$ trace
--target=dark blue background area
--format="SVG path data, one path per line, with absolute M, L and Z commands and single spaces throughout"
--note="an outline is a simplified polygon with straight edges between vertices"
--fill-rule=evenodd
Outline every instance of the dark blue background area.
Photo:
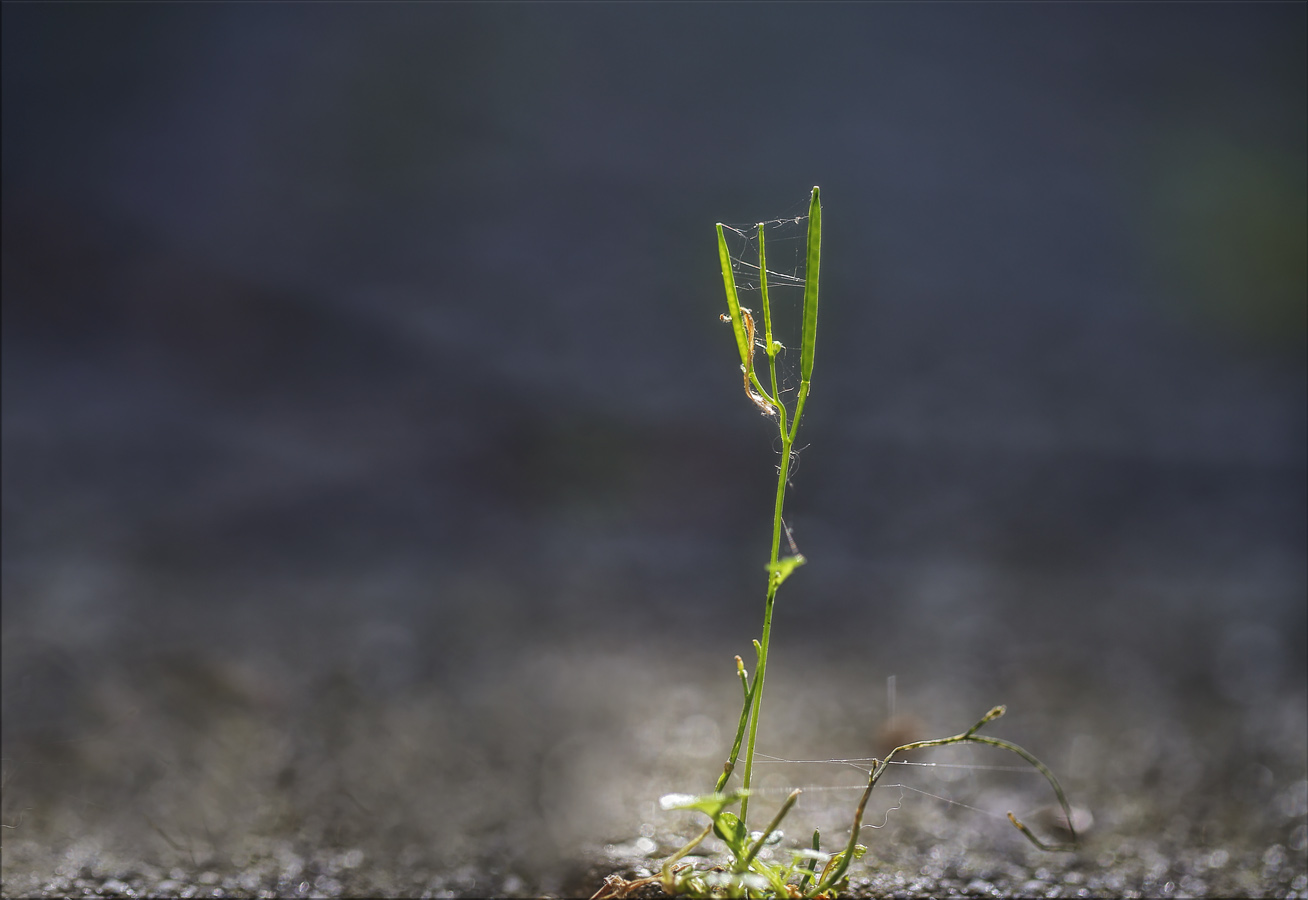
M 887 675 L 933 658 L 1002 681 L 1037 657 L 1110 683 L 1123 659 L 1147 659 L 1170 685 L 1239 704 L 1304 679 L 1307 526 L 1305 7 L 1301 4 L 13 5 L 3 6 L 3 561 L 6 733 L 21 735 L 59 716 L 67 680 L 121 651 L 286 657 L 304 666 L 343 666 L 375 689 L 469 680 L 521 644 L 567 638 L 702 642 L 741 653 L 758 625 L 774 475 L 770 428 L 744 400 L 724 307 L 712 225 L 788 214 L 821 184 L 826 224 L 817 364 L 788 517 L 809 563 L 785 587 L 779 628 L 836 656 L 878 648 Z M 77 657 L 77 667 L 42 668 L 49 647 Z

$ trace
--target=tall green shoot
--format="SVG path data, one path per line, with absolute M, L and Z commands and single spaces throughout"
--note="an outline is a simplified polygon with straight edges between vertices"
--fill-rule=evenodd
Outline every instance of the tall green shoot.
M 1008 741 L 976 734 L 983 726 L 1004 714 L 1004 706 L 995 707 L 968 730 L 945 738 L 915 742 L 894 748 L 883 760 L 874 760 L 843 851 L 823 853 L 815 830 L 811 847 L 793 851 L 790 863 L 765 861 L 759 851 L 777 835 L 781 822 L 795 805 L 801 792 L 793 790 L 763 831 L 751 833 L 747 826 L 757 737 L 777 593 L 782 583 L 806 560 L 789 541 L 793 554 L 781 557 L 784 503 L 794 445 L 810 389 L 816 340 L 821 252 L 822 216 L 819 188 L 812 188 L 807 219 L 799 384 L 792 410 L 783 403 L 777 371 L 777 356 L 784 348 L 774 337 L 765 223 L 759 223 L 757 232 L 759 288 L 768 385 L 763 384 L 755 365 L 759 342 L 753 312 L 741 306 L 732 261 L 722 224 L 717 225 L 718 252 L 729 313 L 721 317 L 731 323 L 740 358 L 744 390 L 751 403 L 775 421 L 781 444 L 773 512 L 773 527 L 761 640 L 753 641 L 758 663 L 752 681 L 740 656 L 734 658 L 744 701 L 730 754 L 711 794 L 696 796 L 672 793 L 661 799 L 664 810 L 694 810 L 711 819 L 699 834 L 665 862 L 659 875 L 628 881 L 616 875 L 609 877 L 593 899 L 628 897 L 648 884 L 657 883 L 670 895 L 753 897 L 832 897 L 844 887 L 850 863 L 866 850 L 858 842 L 868 798 L 897 753 L 966 743 L 986 744 L 1013 752 L 1039 771 L 1052 786 L 1071 836 L 1070 844 L 1047 844 L 1009 812 L 1010 822 L 1034 845 L 1045 850 L 1071 849 L 1076 843 L 1072 811 L 1054 774 L 1028 751 Z M 680 861 L 712 834 L 723 841 L 735 861 L 728 870 L 720 867 L 705 872 Z M 743 787 L 724 794 L 744 745 Z M 740 802 L 739 816 L 727 810 Z
M 758 725 L 766 674 L 776 594 L 780 586 L 794 569 L 806 560 L 798 553 L 784 559 L 780 557 L 785 494 L 793 448 L 810 388 L 816 337 L 822 223 L 820 191 L 816 185 L 812 190 L 809 204 L 801 344 L 800 384 L 792 418 L 781 399 L 777 375 L 777 354 L 782 348 L 773 336 L 772 314 L 768 280 L 766 230 L 762 224 L 758 226 L 759 286 L 764 328 L 764 343 L 771 393 L 760 383 L 754 365 L 756 348 L 752 341 L 754 326 L 749 313 L 740 307 L 731 260 L 722 224 L 717 225 L 719 256 L 730 316 L 746 380 L 746 392 L 758 405 L 769 407 L 776 420 L 781 446 L 774 506 L 772 540 L 762 634 L 757 646 L 757 668 L 753 685 L 747 692 L 749 727 L 743 778 L 744 790 L 749 791 L 752 781 Z M 742 827 L 747 823 L 749 797 L 747 793 L 742 801 L 740 820 Z M 728 764 L 734 768 L 734 759 Z

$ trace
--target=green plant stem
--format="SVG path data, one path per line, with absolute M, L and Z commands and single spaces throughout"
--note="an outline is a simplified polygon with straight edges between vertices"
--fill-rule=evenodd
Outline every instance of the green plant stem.
M 778 387 L 775 359 L 777 351 L 773 336 L 769 294 L 768 290 L 765 231 L 765 223 L 758 223 L 760 290 L 764 322 L 766 352 L 768 357 L 772 391 L 770 399 L 775 407 L 780 407 L 780 393 Z M 785 430 L 782 426 L 783 437 Z
M 751 785 L 762 693 L 766 672 L 775 599 L 780 582 L 775 569 L 779 560 L 785 493 L 788 480 L 791 453 L 806 393 L 807 383 L 803 385 L 793 423 L 789 425 L 786 408 L 780 401 L 776 369 L 776 347 L 773 340 L 767 274 L 765 228 L 761 222 L 758 227 L 760 289 L 767 356 L 772 392 L 769 398 L 777 413 L 777 422 L 782 444 L 774 507 L 773 531 L 765 611 L 756 675 L 752 688 L 752 703 L 743 784 L 747 790 Z M 748 794 L 742 802 L 740 818 L 743 827 L 747 827 L 747 819 L 749 799 Z
M 767 665 L 774 606 L 779 582 L 773 573 L 769 570 L 769 581 L 757 670 L 752 690 L 752 705 L 743 779 L 743 785 L 747 790 L 752 782 L 752 774 L 762 693 Z M 774 567 L 778 562 L 782 528 L 782 517 L 785 491 L 794 437 L 793 433 L 787 434 L 785 409 L 779 406 L 779 426 L 782 436 L 782 456 L 779 469 L 774 510 L 773 534 L 770 561 Z M 741 818 L 742 826 L 747 822 L 749 796 L 742 801 Z
M 745 834 L 755 752 L 763 686 L 765 681 L 776 593 L 782 581 L 805 559 L 797 552 L 780 565 L 780 552 L 785 494 L 796 434 L 809 391 L 815 342 L 821 233 L 821 208 L 818 188 L 814 186 L 810 198 L 806 251 L 803 320 L 801 339 L 801 382 L 792 419 L 781 399 L 775 359 L 782 347 L 773 339 L 766 250 L 766 222 L 758 225 L 760 293 L 763 329 L 771 392 L 764 387 L 753 364 L 756 351 L 754 322 L 740 305 L 723 225 L 717 224 L 717 242 L 728 311 L 738 349 L 748 397 L 767 414 L 775 415 L 782 444 L 775 499 L 773 529 L 762 637 L 756 642 L 757 666 L 753 681 L 749 682 L 738 659 L 745 695 L 740 722 L 732 752 L 718 780 L 715 793 L 721 792 L 737 764 L 742 734 L 748 722 L 748 737 L 743 778 L 744 791 L 738 825 Z M 769 830 L 775 829 L 794 803 L 794 795 L 784 805 Z M 785 884 L 773 885 L 784 894 Z
M 725 764 L 714 789 L 714 793 L 720 793 L 725 787 L 736 765 L 747 725 L 752 703 L 752 688 L 745 672 L 741 658 L 736 656 L 738 674 L 742 682 L 744 693 L 743 707 L 729 758 Z

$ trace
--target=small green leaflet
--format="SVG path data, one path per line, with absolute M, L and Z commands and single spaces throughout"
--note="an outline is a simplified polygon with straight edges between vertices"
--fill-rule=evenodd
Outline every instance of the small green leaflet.
M 746 849 L 747 832 L 741 824 L 737 816 L 729 812 L 722 812 L 714 819 L 714 831 L 717 836 L 724 841 L 733 852 L 737 858 L 743 857 Z
M 772 587 L 777 587 L 787 579 L 796 568 L 806 563 L 806 558 L 802 555 L 796 555 L 781 558 L 777 563 L 770 563 L 765 566 L 766 570 L 770 572 L 772 577 Z
M 665 810 L 677 810 L 686 809 L 699 811 L 716 820 L 724 808 L 742 799 L 750 793 L 746 790 L 739 789 L 727 794 L 715 793 L 696 796 L 687 794 L 668 794 L 660 799 L 660 805 Z

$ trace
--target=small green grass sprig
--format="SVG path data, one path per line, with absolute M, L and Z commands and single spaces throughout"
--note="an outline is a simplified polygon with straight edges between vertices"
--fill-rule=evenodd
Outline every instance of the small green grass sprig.
M 780 556 L 784 505 L 794 444 L 809 393 L 815 349 L 822 228 L 822 214 L 819 187 L 812 188 L 808 212 L 801 336 L 800 382 L 792 411 L 784 403 L 778 386 L 777 355 L 785 349 L 773 336 L 764 223 L 757 230 L 759 287 L 763 333 L 759 342 L 753 311 L 741 306 L 723 224 L 716 226 L 719 256 L 728 310 L 721 318 L 731 323 L 740 358 L 745 393 L 752 404 L 776 423 L 781 443 L 774 507 L 772 539 L 761 640 L 755 640 L 756 668 L 752 680 L 740 656 L 734 658 L 743 693 L 743 704 L 732 748 L 712 792 L 704 795 L 669 794 L 660 800 L 664 810 L 690 810 L 704 814 L 710 821 L 694 838 L 664 862 L 659 875 L 630 881 L 611 875 L 592 900 L 624 897 L 645 886 L 657 883 L 669 896 L 784 898 L 831 898 L 846 887 L 849 865 L 867 851 L 857 840 L 870 794 L 898 753 L 965 743 L 981 743 L 1009 750 L 1033 766 L 1048 780 L 1062 809 L 1072 841 L 1066 844 L 1046 844 L 1009 811 L 1010 822 L 1033 844 L 1043 850 L 1072 850 L 1077 840 L 1070 806 L 1054 774 L 1032 754 L 1012 742 L 977 734 L 983 726 L 1004 714 L 1005 706 L 996 706 L 965 732 L 939 739 L 914 742 L 893 748 L 882 761 L 873 760 L 867 785 L 856 808 L 848 841 L 838 853 L 822 852 L 819 833 L 815 830 L 810 847 L 793 849 L 781 863 L 761 858 L 760 850 L 781 840 L 780 825 L 802 793 L 794 789 L 762 831 L 751 832 L 747 826 L 756 744 L 776 596 L 779 588 L 806 560 L 788 539 L 792 555 Z M 732 862 L 705 870 L 680 862 L 713 833 L 727 846 Z M 745 744 L 742 787 L 724 793 Z M 768 385 L 762 384 L 754 360 L 760 348 L 766 354 Z M 739 802 L 739 815 L 728 810 Z

